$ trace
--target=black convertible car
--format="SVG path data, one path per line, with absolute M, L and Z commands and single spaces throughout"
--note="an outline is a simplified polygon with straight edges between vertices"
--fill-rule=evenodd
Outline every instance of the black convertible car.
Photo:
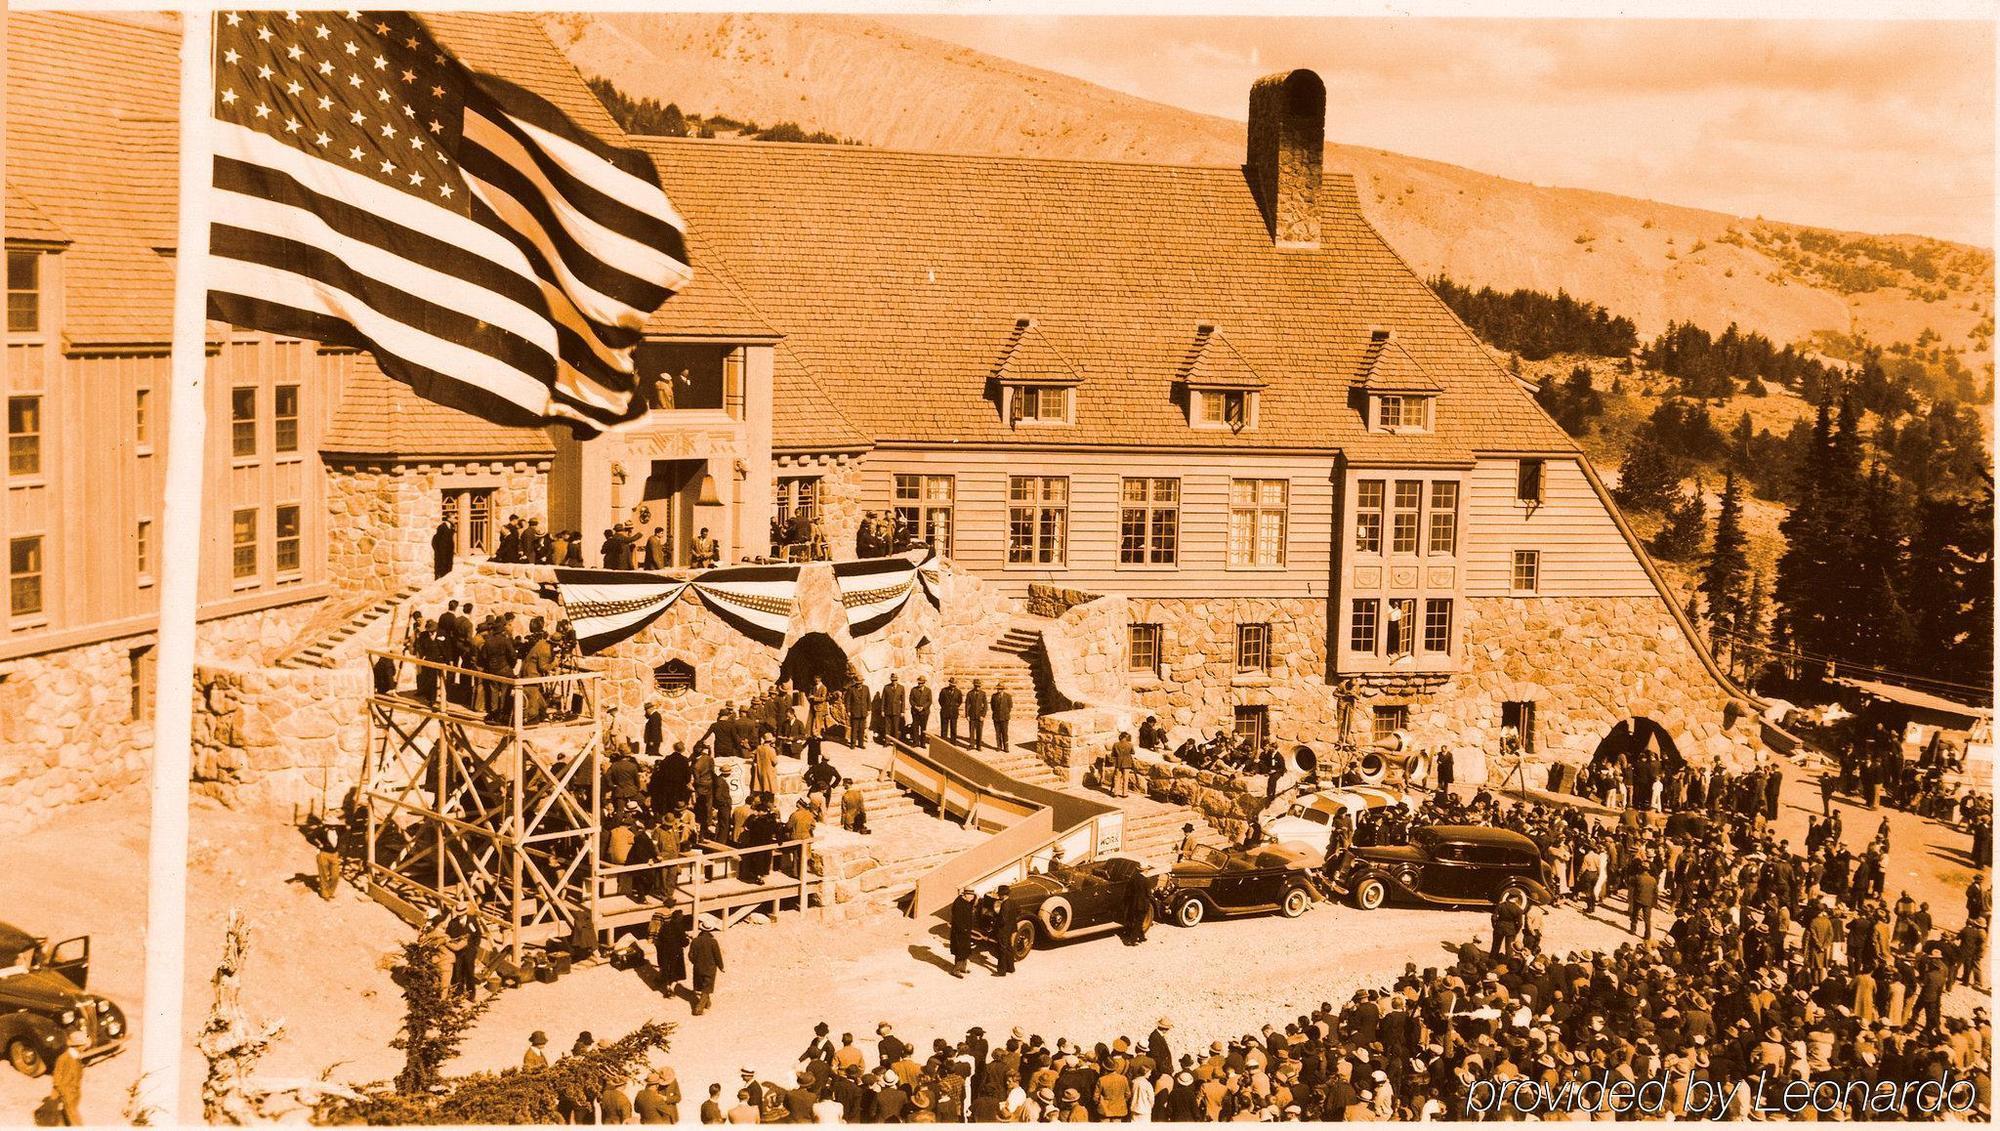
M 1320 892 L 1315 875 L 1324 857 L 1303 844 L 1266 845 L 1251 850 L 1202 848 L 1175 864 L 1156 890 L 1156 904 L 1164 917 L 1183 927 L 1193 927 L 1210 915 L 1239 915 L 1276 911 L 1290 919 L 1305 913 Z
M 1431 906 L 1487 907 L 1504 900 L 1525 908 L 1531 901 L 1549 902 L 1552 898 L 1538 845 L 1520 833 L 1483 826 L 1437 825 L 1415 829 L 1407 844 L 1348 848 L 1333 871 L 1331 884 L 1336 894 L 1350 896 L 1357 907 L 1373 910 L 1394 897 Z
M 1137 885 L 1145 898 L 1150 898 L 1151 882 L 1138 861 L 1120 856 L 1076 865 L 1054 865 L 1048 872 L 1034 874 L 1011 885 L 1007 898 L 1014 926 L 1008 940 L 1017 960 L 1026 957 L 1038 940 L 1059 941 L 1124 925 Z

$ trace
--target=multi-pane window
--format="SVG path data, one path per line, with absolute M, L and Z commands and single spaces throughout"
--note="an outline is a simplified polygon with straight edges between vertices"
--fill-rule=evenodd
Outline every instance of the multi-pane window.
M 473 488 L 442 491 L 442 515 L 454 523 L 457 537 L 455 552 L 462 554 L 488 552 L 493 546 L 491 536 L 494 488 Z
M 43 539 L 39 535 L 11 538 L 9 575 L 10 611 L 15 618 L 40 614 L 44 607 L 43 584 Z
M 296 452 L 299 448 L 299 399 L 300 387 L 296 385 L 278 385 L 274 392 L 274 444 L 276 452 L 285 453 Z
M 134 539 L 136 572 L 143 584 L 149 582 L 152 571 L 152 558 L 153 522 L 149 519 L 140 519 L 136 522 Z
M 1356 529 L 1355 548 L 1357 553 L 1376 554 L 1381 553 L 1384 519 L 1385 483 L 1381 480 L 1360 480 L 1357 484 L 1356 507 Z
M 803 551 L 810 548 L 813 540 L 813 524 L 819 513 L 821 477 L 780 477 L 775 484 L 775 527 L 772 551 L 774 555 L 785 555 L 788 547 L 796 547 Z
M 1179 523 L 1180 481 L 1175 478 L 1124 478 L 1121 489 L 1121 531 L 1120 564 L 1174 564 L 1177 560 Z
M 1238 672 L 1260 672 L 1268 670 L 1271 656 L 1270 645 L 1270 627 L 1268 623 L 1242 623 L 1237 625 L 1235 666 Z
M 1539 551 L 1529 550 L 1518 550 L 1513 552 L 1511 583 L 1511 589 L 1517 592 L 1534 592 L 1538 590 L 1539 580 Z
M 1522 459 L 1519 464 L 1517 480 L 1517 500 L 1527 502 L 1541 502 L 1543 497 L 1544 477 L 1544 461 L 1540 459 Z
M 1018 422 L 1065 423 L 1069 421 L 1071 389 L 1061 386 L 1018 386 L 1013 393 L 1013 419 Z
M 234 457 L 251 457 L 257 455 L 257 390 L 253 387 L 239 387 L 231 391 L 231 421 L 232 453 Z
M 1425 602 L 1423 634 L 1423 648 L 1426 653 L 1447 654 L 1450 650 L 1452 630 L 1453 600 L 1446 598 L 1428 598 Z
M 141 387 L 135 390 L 134 401 L 134 432 L 136 444 L 141 447 L 149 446 L 152 441 L 151 431 L 152 415 L 151 408 L 152 392 L 150 388 Z
M 274 559 L 276 571 L 280 575 L 298 573 L 301 569 L 301 509 L 298 504 L 278 505 L 275 511 L 275 528 Z
M 233 577 L 238 580 L 256 578 L 258 571 L 258 511 L 254 508 L 235 509 L 232 516 L 232 561 Z
M 1207 424 L 1220 425 L 1238 429 L 1245 427 L 1248 423 L 1249 394 L 1244 391 L 1204 391 L 1199 394 L 1202 404 L 1202 421 Z
M 17 396 L 8 398 L 8 442 L 9 474 L 19 476 L 39 475 L 42 470 L 42 398 L 38 396 Z
M 1373 598 L 1354 599 L 1351 603 L 1349 650 L 1357 654 L 1373 655 L 1377 651 L 1379 635 L 1379 601 Z
M 1416 621 L 1416 602 L 1414 598 L 1392 598 L 1387 603 L 1389 608 L 1388 617 L 1386 654 L 1392 657 L 1406 656 L 1413 652 L 1417 628 Z
M 1452 481 L 1436 481 L 1431 484 L 1429 523 L 1429 554 L 1455 555 L 1458 518 L 1459 483 Z
M 950 557 L 953 533 L 954 477 L 949 475 L 896 474 L 894 478 L 893 499 L 895 514 L 903 529 L 910 531 L 919 542 L 930 545 L 942 556 Z
M 1129 657 L 1128 670 L 1158 675 L 1161 663 L 1161 625 L 1154 623 L 1133 623 L 1128 626 Z
M 1404 401 L 1401 396 L 1385 395 L 1378 398 L 1378 426 L 1384 429 L 1399 429 L 1404 423 Z
M 1010 476 L 1008 563 L 1066 565 L 1069 485 L 1068 477 L 1036 476 Z
M 1391 542 L 1392 552 L 1396 554 L 1417 554 L 1419 547 L 1419 525 L 1423 483 L 1415 480 L 1397 480 L 1394 485 Z
M 1288 482 L 1280 479 L 1233 479 L 1231 483 L 1231 502 L 1229 544 L 1229 565 L 1234 566 L 1281 566 L 1285 564 L 1287 521 Z
M 40 272 L 41 252 L 9 250 L 7 254 L 7 330 L 11 333 L 36 333 L 40 328 Z
M 128 671 L 130 686 L 129 720 L 135 722 L 143 721 L 152 718 L 155 699 L 157 666 L 155 648 L 152 644 L 128 650 Z
M 1405 704 L 1377 704 L 1371 709 L 1371 740 L 1378 744 L 1388 742 L 1397 731 L 1407 730 L 1409 719 L 1409 706 Z
M 1232 739 L 1237 744 L 1254 750 L 1262 747 L 1268 734 L 1269 710 L 1267 705 L 1238 705 L 1233 709 L 1232 728 Z

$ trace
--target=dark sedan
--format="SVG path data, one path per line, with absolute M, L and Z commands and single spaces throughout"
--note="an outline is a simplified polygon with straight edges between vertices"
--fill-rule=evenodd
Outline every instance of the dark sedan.
M 1331 884 L 1336 894 L 1350 896 L 1357 907 L 1373 910 L 1393 898 L 1415 903 L 1451 907 L 1489 907 L 1503 900 L 1525 908 L 1531 902 L 1548 902 L 1553 898 L 1547 886 L 1547 875 L 1538 846 L 1523 834 L 1484 826 L 1438 825 L 1415 829 L 1407 844 L 1348 848 L 1334 869 Z
M 1324 862 L 1320 853 L 1300 844 L 1267 845 L 1252 850 L 1201 848 L 1175 864 L 1156 892 L 1156 903 L 1164 917 L 1183 927 L 1193 927 L 1210 915 L 1244 915 L 1274 911 L 1293 919 L 1309 908 L 1319 891 L 1314 875 Z
M 0 1043 L 14 1069 L 32 1078 L 45 1072 L 67 1043 L 87 1062 L 114 1054 L 126 1044 L 127 1028 L 123 1012 L 109 999 L 85 992 L 89 961 L 88 937 L 69 939 L 50 948 L 43 939 L 5 923 L 0 923 Z

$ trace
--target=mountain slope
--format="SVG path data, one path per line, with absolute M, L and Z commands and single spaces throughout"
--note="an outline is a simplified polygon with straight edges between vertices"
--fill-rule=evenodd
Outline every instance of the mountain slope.
M 1418 271 L 1481 285 L 1565 290 L 1633 318 L 1648 336 L 1675 318 L 1719 330 L 1733 320 L 1782 342 L 1801 341 L 1816 331 L 1861 332 L 1878 341 L 1912 340 L 1927 327 L 1967 353 L 1973 368 L 1990 359 L 1992 252 L 1919 237 L 1858 237 L 1583 190 L 1548 188 L 1377 150 L 1332 144 L 1327 164 L 1358 175 L 1368 216 Z M 579 13 L 544 17 L 553 37 L 587 75 L 607 78 L 628 94 L 769 125 L 782 120 L 891 148 L 1220 165 L 1241 162 L 1243 124 L 1170 107 L 855 17 L 771 14 Z M 1330 108 L 1328 135 L 1341 136 L 1338 105 Z

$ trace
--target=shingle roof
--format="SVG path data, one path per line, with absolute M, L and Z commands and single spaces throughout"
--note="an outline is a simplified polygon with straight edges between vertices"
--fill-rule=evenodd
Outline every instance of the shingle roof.
M 991 374 L 996 381 L 1009 384 L 1076 385 L 1084 380 L 1085 375 L 1053 345 L 1032 319 L 1017 319 L 1005 339 Z
M 65 242 L 67 238 L 36 204 L 9 179 L 5 184 L 5 238 L 51 242 Z
M 545 458 L 556 451 L 548 434 L 540 428 L 502 426 L 425 399 L 410 388 L 385 376 L 366 353 L 357 355 L 334 417 L 319 448 L 325 453 L 367 456 L 392 456 L 404 459 L 428 457 Z
M 1204 322 L 1198 329 L 1181 375 L 1183 381 L 1193 388 L 1254 390 L 1265 388 L 1268 384 L 1233 347 L 1220 329 Z
M 173 244 L 176 208 L 177 36 L 172 32 L 108 14 L 13 12 L 7 21 L 5 144 L 11 235 L 16 192 L 35 203 L 48 224 L 72 242 L 63 254 L 66 308 L 63 332 L 75 341 L 166 342 L 171 339 L 173 261 L 156 250 Z M 81 82 L 79 76 L 105 76 Z
M 656 159 L 670 197 L 763 316 L 862 433 L 877 441 L 982 442 L 1011 445 L 1167 445 L 1191 449 L 1293 447 L 1422 460 L 1462 459 L 1479 450 L 1574 450 L 1572 445 L 1362 217 L 1350 177 L 1328 176 L 1322 248 L 1275 250 L 1240 170 L 930 154 L 782 143 L 640 138 Z M 1050 347 L 1083 375 L 1073 427 L 1008 430 L 986 386 L 1009 331 L 1025 315 Z M 1191 429 L 1174 394 L 1198 322 L 1226 324 L 1230 346 L 1265 382 L 1256 430 Z M 1394 327 L 1399 346 L 1441 385 L 1434 433 L 1370 437 L 1348 394 L 1377 326 Z M 780 409 L 797 394 L 781 372 Z
M 646 334 L 668 337 L 777 338 L 780 334 L 752 307 L 720 261 L 711 255 L 698 234 L 689 233 L 687 241 L 691 261 L 696 265 L 694 278 L 650 316 L 645 326 Z
M 803 364 L 787 343 L 780 341 L 775 349 L 774 378 L 773 447 L 780 450 L 801 451 L 853 451 L 871 447 L 871 440 L 840 409 L 819 380 Z
M 1390 330 L 1371 330 L 1371 340 L 1365 353 L 1355 382 L 1356 386 L 1372 392 L 1403 392 L 1440 393 L 1443 387 L 1402 347 Z

